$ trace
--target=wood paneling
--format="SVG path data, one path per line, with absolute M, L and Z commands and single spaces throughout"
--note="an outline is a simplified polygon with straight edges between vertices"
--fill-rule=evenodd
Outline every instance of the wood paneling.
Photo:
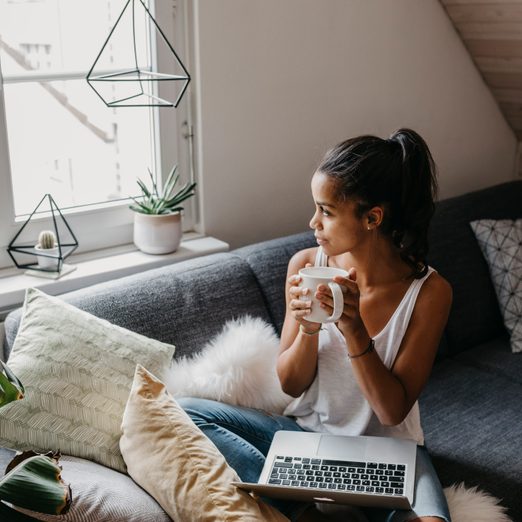
M 461 38 L 499 105 L 507 121 L 514 131 L 519 141 L 522 141 L 522 0 L 440 0 Z
M 522 105 L 522 91 L 513 89 L 498 89 L 490 88 L 494 96 L 499 103 L 504 102 L 513 103 Z
M 463 41 L 473 57 L 477 56 L 484 57 L 507 58 L 522 58 L 522 40 L 496 39 L 472 39 L 468 40 L 464 39 Z
M 515 116 L 522 117 L 522 105 L 519 103 L 500 102 L 499 105 L 505 115 L 509 116 Z
M 522 117 L 518 118 L 507 117 L 506 119 L 512 127 L 514 131 L 522 131 Z
M 509 1 L 503 0 L 441 0 L 441 3 L 446 6 L 455 5 L 469 5 L 467 4 L 482 5 L 487 4 L 492 5 L 515 4 L 522 4 L 522 0 L 513 0 Z
M 482 4 L 452 5 L 447 5 L 446 9 L 451 18 L 455 23 L 470 22 L 522 22 L 522 3 L 500 2 L 496 4 Z
M 493 22 L 489 23 L 483 22 L 464 22 L 459 24 L 459 32 L 463 39 L 504 39 L 508 37 L 511 39 L 518 39 L 522 38 L 522 22 Z
M 506 58 L 476 57 L 475 62 L 478 66 L 481 71 L 490 72 L 522 72 L 522 58 Z
M 518 72 L 510 73 L 500 72 L 502 73 L 496 72 L 491 73 L 489 72 L 483 72 L 483 76 L 489 86 L 496 88 L 501 88 L 522 89 L 522 73 Z

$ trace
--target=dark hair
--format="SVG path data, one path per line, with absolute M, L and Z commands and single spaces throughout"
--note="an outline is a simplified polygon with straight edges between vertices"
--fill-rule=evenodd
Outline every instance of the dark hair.
M 339 193 L 339 199 L 354 199 L 358 204 L 358 212 L 360 216 L 376 205 L 382 205 L 384 209 L 384 217 L 380 229 L 383 234 L 390 236 L 394 244 L 398 249 L 403 260 L 411 266 L 416 277 L 421 277 L 427 273 L 426 257 L 428 250 L 427 234 L 430 221 L 434 211 L 434 201 L 437 192 L 436 167 L 428 146 L 419 134 L 409 128 L 401 128 L 386 139 L 370 135 L 364 135 L 346 140 L 328 151 L 318 168 L 319 171 L 335 179 Z

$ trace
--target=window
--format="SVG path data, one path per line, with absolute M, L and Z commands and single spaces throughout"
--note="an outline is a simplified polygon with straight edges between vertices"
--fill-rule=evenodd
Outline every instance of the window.
M 137 193 L 136 178 L 148 179 L 147 169 L 167 174 L 173 164 L 178 163 L 185 180 L 191 176 L 187 141 L 183 139 L 182 124 L 189 119 L 187 95 L 178 108 L 108 108 L 85 81 L 85 77 L 125 4 L 125 0 L 0 0 L 0 64 L 3 81 L 0 102 L 0 246 L 5 247 L 16 233 L 22 222 L 47 192 L 51 194 L 66 216 L 80 243 L 80 249 L 85 251 L 132 242 L 132 213 L 128 208 L 128 197 Z M 155 18 L 186 64 L 183 35 L 184 17 L 182 2 L 162 2 L 156 2 Z M 104 62 L 106 73 L 117 69 L 124 53 L 132 53 L 132 47 L 117 41 L 107 48 Z M 160 70 L 163 57 L 159 48 L 155 57 L 156 42 L 150 36 L 142 44 L 149 44 L 147 56 L 150 64 L 156 61 Z M 186 207 L 185 226 L 192 229 L 194 223 L 189 202 Z M 2 247 L 0 267 L 11 265 Z M 168 98 L 170 93 L 162 91 L 161 96 Z

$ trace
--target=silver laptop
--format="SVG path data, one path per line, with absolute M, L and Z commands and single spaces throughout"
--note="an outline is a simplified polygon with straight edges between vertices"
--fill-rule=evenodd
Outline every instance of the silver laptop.
M 257 483 L 233 482 L 239 488 L 254 492 L 261 496 L 297 500 L 309 502 L 324 502 L 388 508 L 410 509 L 413 502 L 416 459 L 416 443 L 411 440 L 385 437 L 355 436 L 339 436 L 317 433 L 286 431 L 278 431 L 273 440 L 262 471 Z

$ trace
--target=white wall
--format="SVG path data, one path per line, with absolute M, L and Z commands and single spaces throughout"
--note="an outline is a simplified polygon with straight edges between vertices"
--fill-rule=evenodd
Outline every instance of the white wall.
M 202 175 L 200 191 L 205 231 L 237 246 L 305 229 L 313 207 L 309 191 L 309 179 L 326 149 L 342 139 L 362 133 L 370 133 L 385 137 L 400 126 L 410 126 L 422 134 L 429 144 L 440 171 L 440 197 L 447 197 L 514 178 L 516 140 L 440 4 L 434 0 L 194 0 L 195 62 L 192 73 L 199 107 L 196 124 L 198 143 L 198 160 Z

